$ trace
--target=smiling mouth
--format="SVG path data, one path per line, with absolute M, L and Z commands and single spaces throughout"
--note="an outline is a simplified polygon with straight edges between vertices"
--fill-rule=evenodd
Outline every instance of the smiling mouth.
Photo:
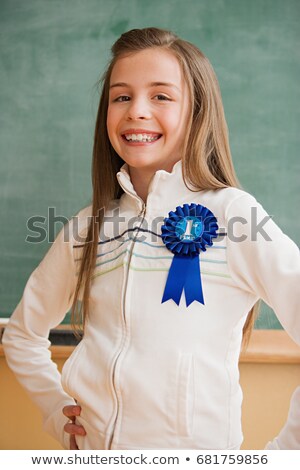
M 150 144 L 155 142 L 159 140 L 162 136 L 162 134 L 155 134 L 157 135 L 149 134 L 123 134 L 122 137 L 125 142 L 129 144 L 136 144 L 134 145 L 141 144 Z

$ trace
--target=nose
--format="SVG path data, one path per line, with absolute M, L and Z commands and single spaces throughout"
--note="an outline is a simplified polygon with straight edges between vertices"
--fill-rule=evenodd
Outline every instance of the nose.
M 128 120 L 149 119 L 151 118 L 151 112 L 150 107 L 146 100 L 147 99 L 140 97 L 142 98 L 132 98 L 129 104 L 127 111 L 127 118 Z

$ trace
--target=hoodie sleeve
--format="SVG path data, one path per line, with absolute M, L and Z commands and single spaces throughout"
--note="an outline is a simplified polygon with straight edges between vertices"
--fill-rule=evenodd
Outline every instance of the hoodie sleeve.
M 76 284 L 76 276 L 75 263 L 73 255 L 73 238 L 72 227 L 73 219 L 71 219 L 60 232 L 47 253 L 38 266 L 32 273 L 27 282 L 21 299 L 13 313 L 5 329 L 3 337 L 3 344 L 8 365 L 13 371 L 21 384 L 29 394 L 31 398 L 40 409 L 43 415 L 44 429 L 62 444 L 63 448 L 69 448 L 69 435 L 65 433 L 63 427 L 68 420 L 62 413 L 63 406 L 75 404 L 74 400 L 64 392 L 61 383 L 61 377 L 56 365 L 51 359 L 51 355 L 49 350 L 50 342 L 48 338 L 50 329 L 56 327 L 64 318 L 71 306 Z
M 226 215 L 228 236 L 227 255 L 228 266 L 232 277 L 240 288 L 252 293 L 256 298 L 260 298 L 273 309 L 279 320 L 284 328 L 294 341 L 300 344 L 300 319 L 299 308 L 300 262 L 299 250 L 297 246 L 275 223 L 272 218 L 256 200 L 252 195 L 245 192 L 229 204 Z M 295 392 L 291 400 L 287 422 L 277 438 L 267 444 L 269 449 L 300 449 L 300 386 Z
M 284 449 L 291 450 L 300 449 L 300 385 L 294 392 L 291 398 L 290 407 L 287 420 L 284 426 L 281 430 L 278 436 L 272 441 L 268 442 L 265 448 L 269 450 L 277 450 Z

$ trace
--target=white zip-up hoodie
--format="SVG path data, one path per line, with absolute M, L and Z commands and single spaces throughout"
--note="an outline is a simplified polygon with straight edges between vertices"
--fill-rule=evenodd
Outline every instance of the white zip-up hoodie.
M 48 331 L 60 323 L 71 306 L 76 282 L 82 243 L 76 233 L 85 234 L 92 206 L 85 208 L 67 223 L 69 241 L 64 241 L 65 230 L 61 231 L 45 257 L 29 278 L 22 297 L 4 333 L 3 342 L 8 363 L 43 413 L 45 429 L 65 447 L 69 448 L 69 435 L 62 429 L 67 420 L 62 413 L 63 406 L 77 402 L 83 409 L 77 420 L 86 430 L 87 436 L 75 436 L 79 449 L 238 449 L 242 443 L 241 416 L 242 392 L 239 383 L 238 364 L 244 323 L 251 308 L 260 297 L 273 308 L 283 326 L 296 342 L 300 343 L 299 286 L 299 252 L 295 243 L 283 233 L 253 196 L 237 187 L 193 192 L 185 186 L 182 176 L 182 165 L 180 160 L 170 173 L 163 170 L 157 171 L 151 181 L 146 204 L 137 196 L 130 179 L 126 163 L 116 175 L 124 193 L 120 199 L 112 201 L 106 212 L 106 219 L 101 230 L 97 261 L 92 281 L 89 316 L 84 337 L 65 364 L 61 377 L 50 357 Z M 172 300 L 161 303 L 173 254 L 165 246 L 160 236 L 164 217 L 185 203 L 196 203 L 207 207 L 217 217 L 219 237 L 199 257 L 205 305 L 195 301 L 187 307 L 183 293 L 179 306 Z M 269 448 L 300 448 L 299 416 L 300 400 L 298 392 L 294 397 L 288 422 L 278 439 L 268 444 Z M 256 233 L 255 227 L 260 225 L 264 232 Z

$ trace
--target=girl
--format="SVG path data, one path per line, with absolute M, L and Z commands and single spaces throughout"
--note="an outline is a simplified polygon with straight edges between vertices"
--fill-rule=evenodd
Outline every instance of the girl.
M 47 254 L 29 278 L 22 298 L 12 316 L 3 338 L 8 363 L 43 412 L 45 429 L 66 448 L 93 449 L 151 449 L 156 448 L 239 449 L 242 442 L 241 415 L 242 392 L 239 383 L 238 363 L 243 335 L 247 339 L 261 298 L 273 308 L 281 322 L 294 339 L 300 342 L 300 320 L 296 295 L 299 283 L 299 260 L 297 247 L 270 218 L 253 196 L 241 189 L 234 171 L 229 148 L 228 135 L 218 83 L 210 62 L 198 48 L 168 31 L 156 28 L 133 29 L 122 35 L 112 47 L 113 58 L 105 74 L 95 130 L 92 177 L 93 181 L 93 200 L 91 206 L 83 209 L 61 231 Z M 61 377 L 49 354 L 48 330 L 59 324 L 72 306 L 74 324 L 83 323 L 84 337 L 65 364 Z M 297 392 L 292 401 L 289 420 L 278 438 L 268 444 L 268 448 L 300 448 L 299 421 L 300 400 Z

